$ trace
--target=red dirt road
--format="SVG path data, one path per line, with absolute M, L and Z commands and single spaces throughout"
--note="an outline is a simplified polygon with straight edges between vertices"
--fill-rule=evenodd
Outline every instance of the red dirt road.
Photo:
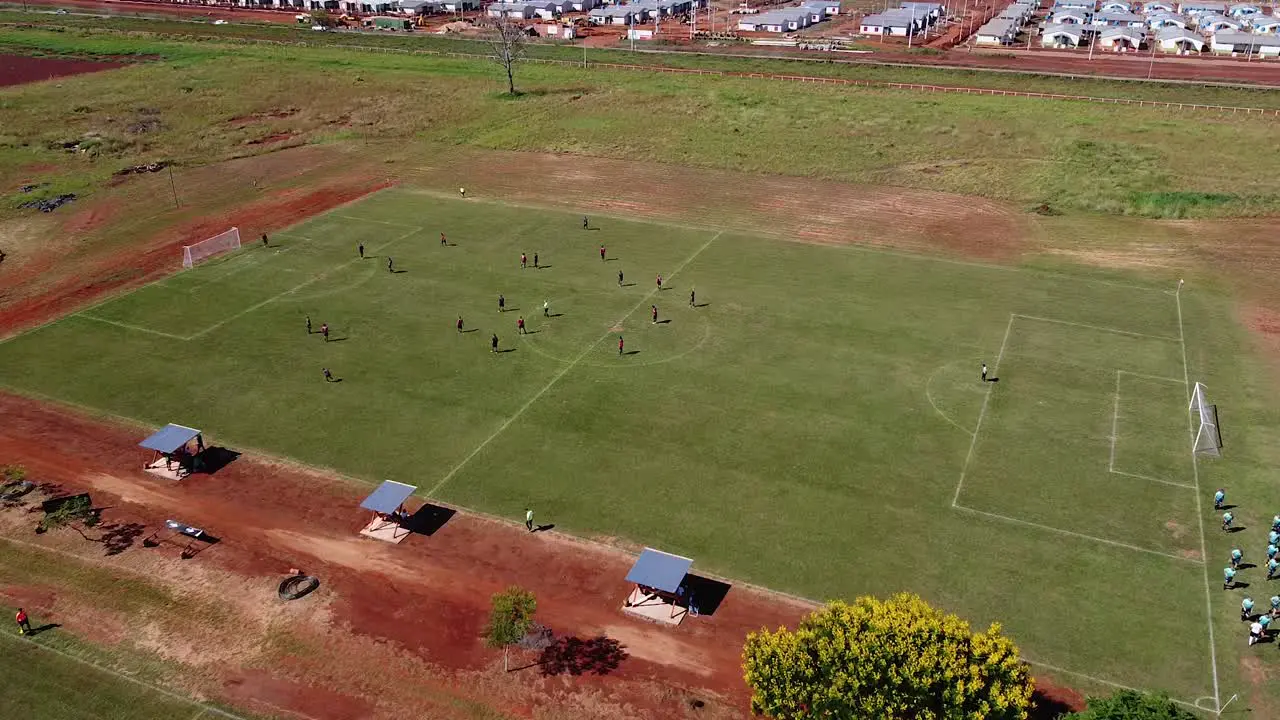
M 122 67 L 124 63 L 119 63 L 57 58 L 43 58 L 15 55 L 0 55 L 0 87 L 11 86 L 48 80 L 55 78 L 102 71 Z

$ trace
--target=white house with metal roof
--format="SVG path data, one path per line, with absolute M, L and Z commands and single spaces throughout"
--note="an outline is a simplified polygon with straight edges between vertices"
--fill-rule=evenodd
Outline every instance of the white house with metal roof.
M 499 0 L 488 5 L 486 9 L 486 15 L 495 18 L 505 17 L 515 19 L 527 20 L 536 16 L 536 7 L 534 3 L 515 0 Z
M 869 15 L 862 18 L 860 22 L 860 33 L 868 35 L 877 35 L 904 36 L 917 33 L 923 26 L 923 20 L 899 9 L 895 9 L 885 13 Z
M 1090 24 L 1096 27 L 1117 27 L 1140 28 L 1146 26 L 1146 18 L 1140 15 L 1129 12 L 1100 12 L 1093 16 Z
M 979 28 L 975 36 L 975 44 L 995 46 L 1013 44 L 1021 23 L 1017 20 L 1008 18 L 997 18 L 989 21 Z
M 1145 30 L 1131 27 L 1108 27 L 1099 34 L 1099 47 L 1106 49 L 1121 51 L 1139 49 L 1145 41 L 1146 34 Z
M 1236 55 L 1243 54 L 1255 54 L 1265 57 L 1273 57 L 1280 56 L 1280 36 L 1233 32 L 1222 32 L 1215 35 L 1210 42 L 1210 50 L 1215 53 Z
M 1079 24 L 1047 24 L 1043 29 L 1040 42 L 1043 47 L 1076 47 L 1080 45 L 1085 35 L 1084 25 Z
M 784 8 L 745 17 L 738 22 L 738 28 L 743 31 L 768 32 L 778 33 L 791 32 L 805 28 L 811 23 L 811 12 L 804 8 Z
M 1190 24 L 1188 20 L 1182 16 L 1171 12 L 1155 12 L 1147 16 L 1147 25 L 1152 29 L 1159 29 L 1167 27 L 1176 27 L 1186 29 Z
M 1221 2 L 1198 2 L 1181 2 L 1178 9 L 1179 13 L 1190 17 L 1194 17 L 1198 15 L 1210 13 L 1219 14 L 1225 14 L 1227 9 L 1225 3 Z
M 1088 24 L 1092 15 L 1090 12 L 1078 9 L 1067 9 L 1055 10 L 1048 19 L 1049 24 L 1077 24 L 1081 25 Z
M 1208 44 L 1203 36 L 1196 32 L 1181 27 L 1170 26 L 1159 29 L 1156 35 L 1157 45 L 1162 51 L 1183 54 L 1194 52 L 1202 52 L 1208 48 Z
M 1243 18 L 1262 14 L 1262 10 L 1261 6 L 1248 3 L 1238 3 L 1230 6 L 1227 14 L 1232 17 Z
M 1203 14 L 1195 18 L 1197 31 L 1206 34 L 1214 34 L 1225 31 L 1230 32 L 1240 32 L 1244 26 L 1243 21 L 1222 15 L 1214 14 Z
M 1118 0 L 1106 0 L 1098 5 L 1099 12 L 1110 13 L 1117 13 L 1121 12 L 1126 13 L 1131 12 L 1131 7 L 1129 3 Z
M 808 2 L 804 2 L 802 6 L 812 9 L 820 9 L 825 16 L 834 16 L 840 14 L 841 3 L 837 0 L 809 0 Z
M 1260 15 L 1256 15 L 1246 19 L 1246 24 L 1251 28 L 1252 32 L 1264 34 L 1275 34 L 1280 32 L 1280 17 Z
M 1165 0 L 1150 0 L 1143 3 L 1141 8 L 1142 12 L 1148 14 L 1159 12 L 1175 13 L 1176 8 L 1175 3 Z
M 1095 0 L 1055 0 L 1052 6 L 1052 11 L 1055 12 L 1061 10 L 1083 10 L 1091 12 L 1095 9 Z
M 588 19 L 591 24 L 598 25 L 629 25 L 635 23 L 642 23 L 644 19 L 637 19 L 635 10 L 627 5 L 615 5 L 611 6 L 593 8 L 588 13 Z

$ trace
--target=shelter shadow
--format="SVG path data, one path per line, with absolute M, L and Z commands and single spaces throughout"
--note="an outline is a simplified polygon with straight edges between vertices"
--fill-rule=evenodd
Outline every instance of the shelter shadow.
M 401 527 L 413 533 L 430 536 L 440 530 L 457 512 L 453 509 L 428 503 L 426 503 L 405 521 L 401 523 Z
M 731 588 L 729 584 L 716 580 L 690 573 L 685 576 L 682 583 L 686 591 L 685 600 L 681 604 L 687 604 L 690 598 L 697 609 L 699 615 L 711 616 L 715 613 Z

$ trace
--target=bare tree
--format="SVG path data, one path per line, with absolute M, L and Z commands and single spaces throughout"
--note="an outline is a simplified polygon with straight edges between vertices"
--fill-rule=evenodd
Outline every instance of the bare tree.
M 503 67 L 507 76 L 509 92 L 512 96 L 518 94 L 514 85 L 514 65 L 524 57 L 527 35 L 523 26 L 519 23 L 504 15 L 496 19 L 494 23 L 494 29 L 489 39 L 493 60 Z

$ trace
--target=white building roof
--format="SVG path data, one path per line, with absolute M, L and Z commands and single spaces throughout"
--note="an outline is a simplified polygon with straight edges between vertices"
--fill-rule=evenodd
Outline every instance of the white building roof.
M 1251 45 L 1256 48 L 1263 47 L 1280 47 L 1280 36 L 1265 34 L 1259 34 L 1232 32 L 1222 32 L 1215 35 L 1213 41 L 1213 45 Z

